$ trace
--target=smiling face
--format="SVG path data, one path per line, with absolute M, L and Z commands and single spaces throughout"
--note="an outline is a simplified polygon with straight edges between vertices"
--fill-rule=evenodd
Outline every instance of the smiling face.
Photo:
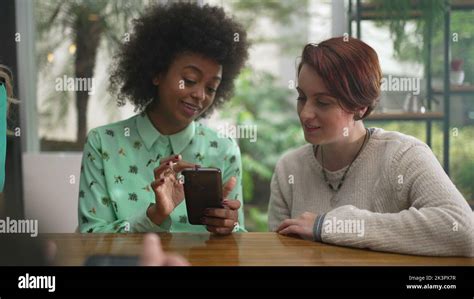
M 298 85 L 297 90 L 299 94 L 298 96 L 297 111 L 303 128 L 306 141 L 312 144 L 327 144 L 337 142 L 347 137 L 347 133 L 353 126 L 354 122 L 353 120 L 354 114 L 343 110 L 336 99 L 330 95 L 320 76 L 307 64 L 304 63 L 298 75 Z
M 213 60 L 194 53 L 183 53 L 176 57 L 165 74 L 160 74 L 153 79 L 153 84 L 158 86 L 158 96 L 159 100 L 156 105 L 156 109 L 166 125 L 174 128 L 183 129 L 187 126 L 208 108 L 214 101 L 216 92 L 221 80 L 222 74 L 222 66 Z

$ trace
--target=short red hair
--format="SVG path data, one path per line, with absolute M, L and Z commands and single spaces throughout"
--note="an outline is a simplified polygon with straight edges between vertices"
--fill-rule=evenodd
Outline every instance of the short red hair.
M 379 63 L 377 54 L 374 49 L 360 40 L 348 37 L 336 37 L 324 41 L 318 44 L 307 44 L 304 48 L 302 54 L 302 59 L 298 67 L 298 75 L 304 63 L 311 66 L 321 77 L 328 91 L 336 98 L 343 109 L 352 112 L 360 108 L 368 107 L 367 111 L 361 118 L 367 117 L 373 110 L 379 102 L 382 74 Z

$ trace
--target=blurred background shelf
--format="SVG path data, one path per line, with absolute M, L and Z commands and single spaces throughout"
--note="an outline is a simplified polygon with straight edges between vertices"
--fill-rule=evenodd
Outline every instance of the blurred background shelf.
M 445 171 L 449 176 L 450 168 L 450 131 L 451 127 L 450 110 L 451 98 L 456 98 L 452 96 L 468 96 L 473 95 L 470 99 L 474 99 L 474 86 L 472 85 L 452 85 L 450 82 L 450 70 L 452 43 L 451 16 L 452 12 L 457 11 L 470 11 L 474 10 L 474 0 L 445 0 L 443 5 L 442 16 L 442 30 L 443 52 L 442 57 L 443 69 L 442 86 L 433 87 L 433 71 L 432 67 L 434 63 L 440 63 L 433 60 L 433 49 L 432 45 L 434 36 L 433 32 L 439 28 L 433 28 L 433 24 L 430 20 L 425 27 L 423 42 L 426 44 L 427 54 L 423 59 L 425 67 L 426 91 L 426 110 L 431 112 L 422 113 L 404 112 L 398 113 L 375 113 L 367 118 L 368 121 L 416 121 L 425 122 L 426 126 L 426 142 L 428 146 L 432 147 L 432 126 L 434 121 L 441 122 L 443 133 L 443 159 L 442 164 Z M 349 0 L 347 15 L 348 15 L 348 32 L 349 36 L 354 36 L 360 39 L 362 34 L 361 25 L 362 21 L 377 21 L 389 19 L 399 19 L 402 23 L 410 19 L 419 20 L 423 18 L 423 13 L 420 9 L 420 0 L 413 0 L 403 5 L 409 5 L 408 9 L 403 9 L 398 12 L 390 11 L 383 11 L 382 6 L 385 2 L 372 3 L 368 1 L 356 0 Z M 432 102 L 435 95 L 442 97 L 441 102 L 443 107 L 441 112 L 433 112 Z M 355 22 L 355 32 L 352 31 L 352 22 Z
M 361 20 L 383 20 L 389 17 L 396 17 L 396 15 L 387 16 L 387 14 L 381 12 L 376 4 L 372 3 L 365 3 L 361 2 L 360 5 L 359 16 L 357 14 L 357 9 L 349 14 L 350 20 L 357 20 L 358 16 Z M 471 0 L 451 0 L 450 3 L 450 10 L 465 10 L 474 9 L 474 2 Z M 420 10 L 413 9 L 415 10 L 411 10 L 407 16 L 403 15 L 398 16 L 401 18 L 405 18 L 414 19 L 421 17 L 422 13 Z M 413 0 L 413 4 L 415 4 L 417 0 Z
M 401 121 L 419 121 L 434 120 L 438 120 L 442 121 L 444 117 L 442 113 L 438 112 L 414 113 L 416 112 L 401 112 L 399 113 L 375 113 L 369 116 L 366 120 L 373 121 L 392 121 L 396 120 Z
M 451 85 L 449 88 L 449 93 L 455 95 L 474 95 L 474 86 L 472 85 Z M 443 88 L 437 88 L 435 87 L 431 90 L 433 90 L 433 94 L 437 95 L 441 95 L 445 93 L 444 92 Z

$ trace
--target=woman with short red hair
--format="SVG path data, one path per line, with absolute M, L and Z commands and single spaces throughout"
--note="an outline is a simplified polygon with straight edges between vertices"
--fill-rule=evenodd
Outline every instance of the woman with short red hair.
M 422 255 L 447 255 L 473 256 L 473 213 L 466 201 L 448 177 L 428 146 L 414 137 L 377 128 L 365 128 L 363 121 L 373 110 L 379 99 L 382 76 L 376 52 L 362 41 L 352 38 L 336 37 L 317 44 L 309 44 L 304 47 L 301 62 L 298 67 L 297 109 L 307 144 L 284 155 L 277 163 L 271 185 L 271 196 L 269 206 L 269 229 L 285 235 L 297 235 L 303 238 L 332 244 L 383 251 Z

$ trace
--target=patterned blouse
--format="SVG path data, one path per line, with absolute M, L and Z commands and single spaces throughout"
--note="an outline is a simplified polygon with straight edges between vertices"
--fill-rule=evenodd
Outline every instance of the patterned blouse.
M 184 160 L 206 167 L 216 167 L 221 169 L 224 184 L 234 175 L 237 179 L 237 184 L 227 198 L 240 200 L 242 205 L 239 211 L 239 224 L 234 231 L 244 231 L 244 221 L 241 178 L 241 159 L 239 147 L 233 139 L 220 137 L 216 132 L 199 123 L 192 122 L 187 128 L 173 135 L 162 135 L 152 124 L 145 112 L 125 120 L 93 129 L 88 134 L 82 158 L 79 199 L 79 228 L 82 232 L 207 232 L 205 225 L 191 225 L 188 221 L 185 201 L 181 202 L 161 225 L 154 224 L 146 215 L 146 211 L 150 204 L 155 202 L 155 195 L 150 185 L 154 178 L 153 169 L 158 167 L 161 159 L 170 155 L 181 154 Z

